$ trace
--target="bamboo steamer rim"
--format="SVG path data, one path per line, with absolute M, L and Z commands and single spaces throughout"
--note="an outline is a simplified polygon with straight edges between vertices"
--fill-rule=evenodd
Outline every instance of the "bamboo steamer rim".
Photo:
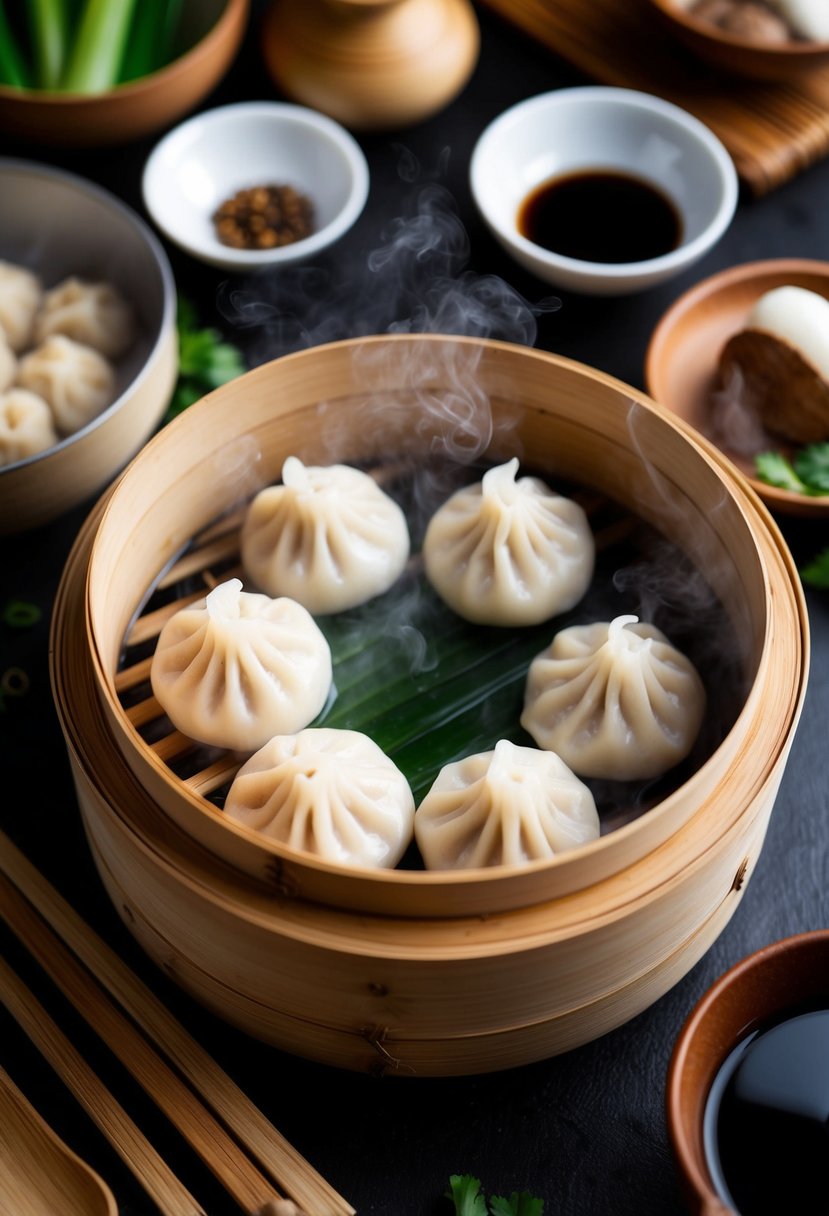
M 142 475 L 159 448 L 202 422 L 191 410 L 154 438 L 131 464 L 106 502 L 92 543 L 85 588 L 85 619 L 95 683 L 107 714 L 123 731 L 128 744 L 139 752 L 141 761 L 159 782 L 170 785 L 189 813 L 210 817 L 224 831 L 251 842 L 267 856 L 348 884 L 352 879 L 368 888 L 445 890 L 471 888 L 483 883 L 490 889 L 534 873 L 540 876 L 615 848 L 638 835 L 643 821 L 672 816 L 680 791 L 709 782 L 719 763 L 722 743 L 686 784 L 635 820 L 571 853 L 524 867 L 500 867 L 491 869 L 444 872 L 391 870 L 377 871 L 355 866 L 347 869 L 310 854 L 299 854 L 239 824 L 230 824 L 219 810 L 178 781 L 125 720 L 113 686 L 113 678 L 99 644 L 95 606 L 96 555 L 120 494 Z M 786 687 L 787 701 L 780 719 L 780 737 L 769 751 L 781 746 L 799 716 L 807 669 L 808 633 L 805 600 L 790 556 L 774 521 L 747 483 L 713 445 L 641 392 L 604 373 L 564 357 L 496 341 L 440 335 L 384 335 L 332 343 L 293 354 L 249 372 L 241 380 L 250 385 L 271 375 L 275 363 L 285 366 L 310 357 L 323 360 L 328 352 L 389 344 L 444 343 L 533 360 L 579 374 L 616 391 L 681 436 L 724 485 L 744 527 L 755 539 L 765 538 L 757 553 L 766 601 L 781 613 L 785 608 L 798 626 L 791 663 L 784 665 L 776 687 Z M 744 727 L 762 695 L 757 672 L 748 698 L 729 734 Z M 765 666 L 775 662 L 775 622 L 766 610 L 762 653 Z M 202 411 L 218 393 L 212 393 L 198 408 Z M 302 413 L 307 404 L 285 412 Z

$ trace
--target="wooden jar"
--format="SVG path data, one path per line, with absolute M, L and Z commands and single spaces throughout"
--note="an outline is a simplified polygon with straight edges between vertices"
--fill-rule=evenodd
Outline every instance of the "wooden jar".
M 498 343 L 436 336 L 396 336 L 332 344 L 275 361 L 220 389 L 167 428 L 139 455 L 82 533 L 64 574 L 54 616 L 53 681 L 84 820 L 100 873 L 119 911 L 150 954 L 210 1008 L 255 1035 L 311 1058 L 351 1068 L 423 1075 L 485 1071 L 527 1062 L 586 1042 L 644 1009 L 692 966 L 729 920 L 759 852 L 802 703 L 808 665 L 807 620 L 799 581 L 787 550 L 765 509 L 715 451 L 637 392 L 600 373 L 555 356 Z M 350 870 L 289 851 L 226 819 L 200 792 L 200 776 L 190 784 L 174 777 L 163 759 L 166 743 L 146 744 L 118 698 L 121 646 L 151 588 L 200 530 L 277 476 L 292 451 L 308 462 L 353 461 L 430 449 L 443 425 L 426 407 L 465 384 L 493 424 L 487 459 L 530 451 L 535 467 L 576 480 L 634 511 L 682 548 L 705 574 L 745 644 L 746 702 L 719 747 L 683 785 L 633 822 L 570 854 L 528 867 L 454 873 Z
M 465 85 L 477 61 L 480 35 L 471 0 L 273 0 L 263 26 L 263 55 L 270 74 L 287 96 L 333 117 L 352 129 L 371 130 L 401 127 L 422 121 L 448 104 Z

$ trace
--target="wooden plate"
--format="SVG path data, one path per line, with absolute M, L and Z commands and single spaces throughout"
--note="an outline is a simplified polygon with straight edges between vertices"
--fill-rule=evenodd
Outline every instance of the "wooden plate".
M 649 395 L 711 439 L 708 423 L 709 398 L 714 382 L 719 354 L 728 338 L 743 327 L 749 311 L 758 298 L 771 289 L 786 285 L 800 286 L 829 298 L 829 262 L 798 259 L 780 259 L 736 265 L 696 285 L 672 304 L 655 329 L 646 354 L 645 379 Z M 755 477 L 752 459 L 721 447 L 765 502 L 776 511 L 805 516 L 829 515 L 829 497 L 809 497 L 767 485 Z

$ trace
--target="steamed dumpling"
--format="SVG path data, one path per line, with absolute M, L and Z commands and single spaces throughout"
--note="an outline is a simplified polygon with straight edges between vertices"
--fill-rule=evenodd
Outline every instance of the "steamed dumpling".
M 283 462 L 282 484 L 264 489 L 251 502 L 241 532 L 242 563 L 250 579 L 270 595 L 289 595 L 316 614 L 337 613 L 365 602 L 387 590 L 401 574 L 409 555 L 410 545 L 407 524 L 402 510 L 365 472 L 343 465 L 320 467 L 306 466 L 292 455 Z
M 115 398 L 115 379 L 112 367 L 104 357 L 91 348 L 62 335 L 54 335 L 20 359 L 17 375 L 18 384 L 41 396 L 51 407 L 57 428 L 65 435 L 74 433 L 100 414 Z
M 574 606 L 586 592 L 593 574 L 595 544 L 585 513 L 578 504 L 553 492 L 543 481 L 533 477 L 516 478 L 519 461 L 515 458 L 486 472 L 481 482 L 456 492 L 432 517 L 424 538 L 423 555 L 427 577 L 443 600 L 459 615 L 472 622 L 493 625 L 516 626 L 535 624 Z
M 653 778 L 668 770 L 690 753 L 704 717 L 706 698 L 703 684 L 693 664 L 671 644 L 661 631 L 633 616 L 619 616 L 611 622 L 571 627 L 558 632 L 548 649 L 531 662 L 527 680 L 524 711 L 520 721 L 539 746 L 555 752 L 580 776 L 621 780 Z
M 17 369 L 17 358 L 1 327 L 0 330 L 0 392 L 5 391 L 14 381 Z
M 40 306 L 43 293 L 39 278 L 31 270 L 0 260 L 0 327 L 4 332 L 9 344 L 14 351 L 19 352 L 26 348 L 31 342 L 35 316 Z
M 554 753 L 516 745 L 501 739 L 492 752 L 480 753 L 444 767 L 415 814 L 415 837 L 427 869 L 475 868 L 502 865 L 520 865 L 549 858 L 597 838 L 601 829 L 592 793 Z
M 59 441 L 55 431 L 51 412 L 46 402 L 35 394 L 23 388 L 12 388 L 0 395 L 0 467 L 23 460 L 55 445 Z
M 233 750 L 253 752 L 275 735 L 297 731 L 308 725 L 324 706 L 333 680 L 329 645 L 308 612 L 293 600 L 243 592 L 241 580 L 232 579 L 215 587 L 205 598 L 180 610 L 163 626 L 151 664 L 151 683 L 156 699 L 178 730 L 197 741 Z
M 290 847 L 318 855 L 336 863 L 380 867 L 394 867 L 413 836 L 414 800 L 407 780 L 393 762 L 369 737 L 357 731 L 315 728 L 273 738 L 241 767 L 231 786 L 225 804 L 226 815 Z
M 105 282 L 88 282 L 76 277 L 70 277 L 46 293 L 35 323 L 35 342 L 40 344 L 53 335 L 60 334 L 92 348 L 110 359 L 116 359 L 126 352 L 135 337 L 135 322 L 132 308 L 112 284 Z

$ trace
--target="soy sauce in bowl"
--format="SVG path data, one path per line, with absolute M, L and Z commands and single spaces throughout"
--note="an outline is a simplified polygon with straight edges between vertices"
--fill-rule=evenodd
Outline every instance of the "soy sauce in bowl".
M 829 1211 L 827 1168 L 829 1164 L 829 1009 L 810 1008 L 750 1034 L 732 1050 L 716 1076 L 706 1104 L 703 1127 L 705 1153 L 711 1176 L 720 1197 L 743 1216 L 777 1216 L 788 1211 L 801 1216 L 825 1216 Z
M 556 177 L 539 185 L 521 203 L 517 218 L 518 232 L 533 243 L 560 255 L 584 261 L 609 264 L 637 263 L 659 257 L 679 247 L 683 233 L 681 216 L 674 203 L 660 190 L 641 178 L 615 171 L 592 170 Z

